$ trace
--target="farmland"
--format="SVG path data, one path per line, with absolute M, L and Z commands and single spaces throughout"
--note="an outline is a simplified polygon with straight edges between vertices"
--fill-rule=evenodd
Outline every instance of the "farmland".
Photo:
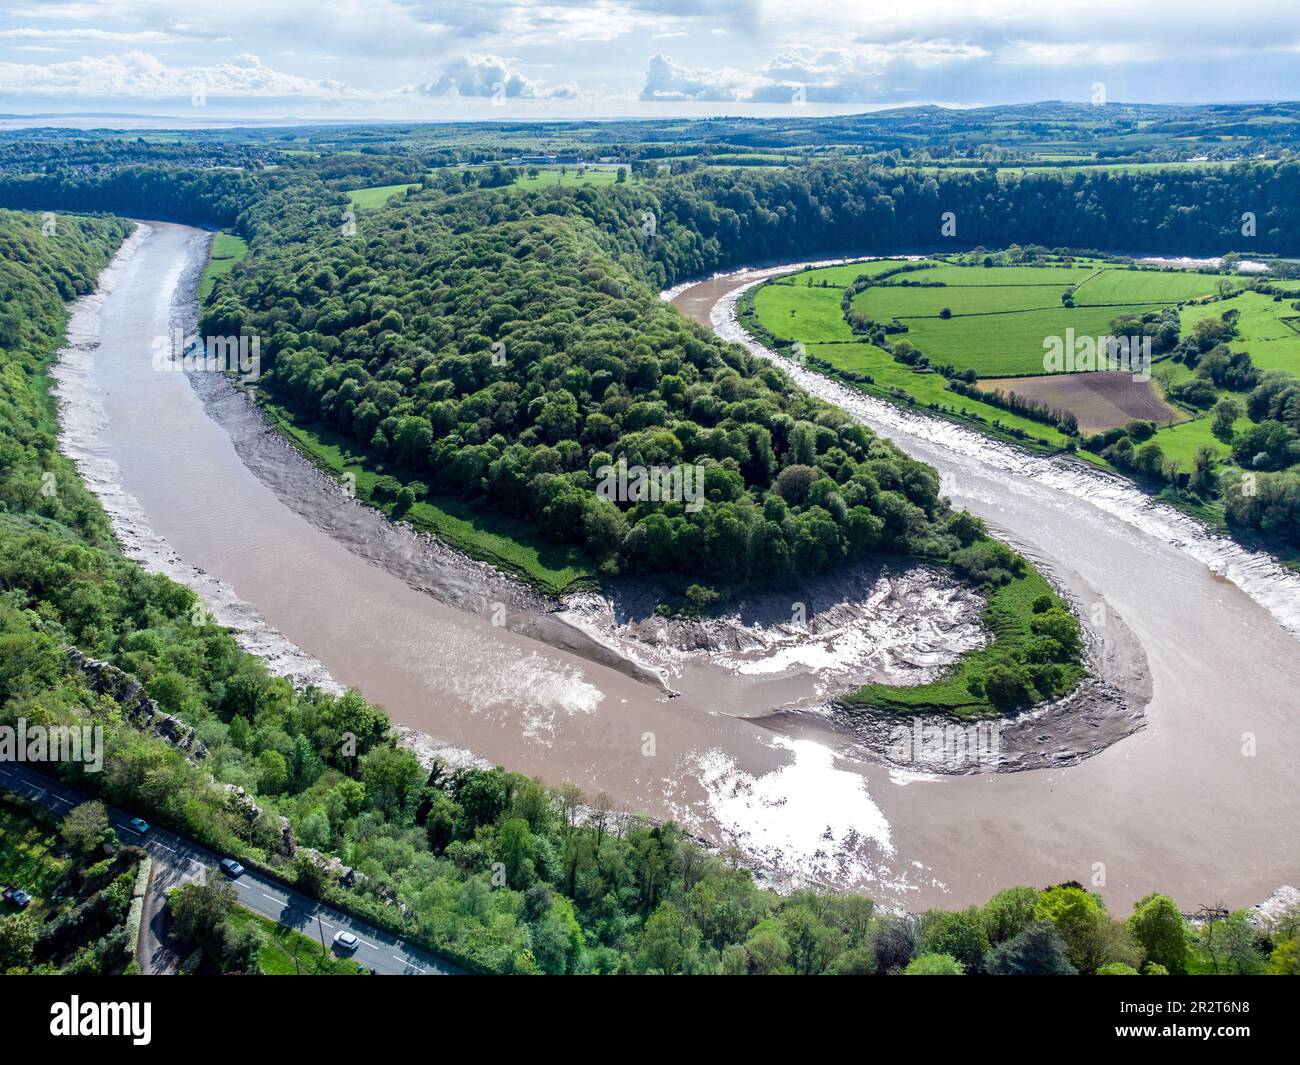
M 1123 426 L 1135 419 L 1150 420 L 1162 426 L 1183 420 L 1187 417 L 1167 402 L 1152 381 L 1137 381 L 1127 372 L 1049 375 L 982 382 L 983 386 L 1005 393 L 1014 393 L 1024 399 L 1070 410 L 1077 417 L 1080 433 L 1088 435 Z
M 1283 287 L 1281 297 L 1250 290 L 1253 278 L 1191 269 L 1167 269 L 1089 258 L 1049 258 L 1040 264 L 1010 263 L 1000 254 L 964 261 L 939 256 L 912 262 L 885 259 L 807 270 L 770 281 L 753 292 L 751 320 L 778 343 L 802 343 L 804 352 L 861 387 L 1005 434 L 1039 447 L 1065 447 L 1069 436 L 1039 416 L 1005 408 L 1008 397 L 1073 414 L 1083 436 L 1119 429 L 1136 420 L 1155 423 L 1154 439 L 1171 468 L 1190 474 L 1202 449 L 1218 460 L 1230 459 L 1231 445 L 1212 433 L 1207 410 L 1171 400 L 1167 390 L 1193 379 L 1189 367 L 1156 354 L 1152 381 L 1134 380 L 1130 374 L 1044 375 L 1046 338 L 1110 336 L 1116 318 L 1174 313 L 1181 340 L 1191 335 L 1198 321 L 1235 310 L 1238 324 L 1230 348 L 1249 352 L 1260 370 L 1300 367 L 1300 286 Z M 971 379 L 983 393 L 1000 392 L 1004 400 L 990 403 L 988 395 L 958 393 L 948 386 L 948 372 Z M 852 295 L 848 316 L 841 305 L 846 288 L 865 275 L 873 281 Z M 894 358 L 909 346 L 921 357 Z
M 997 377 L 1041 374 L 1044 369 L 1044 340 L 1050 337 L 1064 337 L 1071 328 L 1076 336 L 1104 336 L 1110 332 L 1109 324 L 1119 312 L 1116 308 L 1088 307 L 1058 308 L 954 316 L 949 319 L 934 317 L 905 319 L 908 328 L 906 339 L 928 356 L 934 364 L 951 364 L 961 369 L 972 368 L 981 376 Z M 1139 304 L 1123 307 L 1124 313 L 1139 313 L 1159 309 L 1160 304 Z

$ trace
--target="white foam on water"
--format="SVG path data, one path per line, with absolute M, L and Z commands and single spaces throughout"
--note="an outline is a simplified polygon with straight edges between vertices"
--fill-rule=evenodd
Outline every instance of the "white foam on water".
M 789 753 L 789 762 L 772 771 L 756 776 L 741 770 L 733 758 L 719 747 L 693 753 L 687 757 L 687 771 L 705 790 L 707 811 L 719 827 L 722 837 L 770 868 L 798 882 L 861 883 L 888 875 L 881 862 L 896 852 L 886 818 L 870 796 L 865 778 L 850 769 L 842 768 L 836 752 L 816 741 L 773 735 L 772 745 Z
M 570 718 L 594 715 L 605 694 L 587 680 L 581 666 L 558 664 L 535 651 L 522 655 L 509 647 L 492 645 L 467 632 L 453 632 L 442 626 L 442 638 L 437 645 L 422 638 L 411 642 L 412 648 L 419 647 L 419 657 L 412 657 L 411 664 L 425 675 L 427 685 L 441 689 L 461 700 L 472 714 L 484 716 L 521 731 L 529 739 L 550 746 Z M 444 661 L 474 661 L 473 670 L 449 670 L 442 667 Z

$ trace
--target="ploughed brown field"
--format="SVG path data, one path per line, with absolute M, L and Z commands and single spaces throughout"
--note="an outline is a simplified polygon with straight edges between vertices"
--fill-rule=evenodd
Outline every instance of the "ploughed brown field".
M 978 387 L 1007 394 L 1014 393 L 1022 398 L 1072 412 L 1076 417 L 1081 433 L 1088 435 L 1123 426 L 1133 419 L 1150 420 L 1161 426 L 1184 420 L 1185 416 L 1165 402 L 1153 380 L 1135 381 L 1127 371 L 1098 371 L 1009 378 L 979 380 Z

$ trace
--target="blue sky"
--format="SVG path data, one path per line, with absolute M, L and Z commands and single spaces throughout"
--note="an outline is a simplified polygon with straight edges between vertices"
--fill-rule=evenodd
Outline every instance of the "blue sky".
M 562 118 L 584 116 L 825 113 L 924 103 L 962 106 L 1048 99 L 1089 100 L 1100 83 L 1109 101 L 1184 102 L 1290 99 L 1300 97 L 1300 4 L 1268 1 L 1228 5 L 1186 0 L 1056 2 L 915 0 L 886 4 L 865 0 L 368 0 L 17 0 L 0 0 L 0 112 L 82 111 L 253 118 Z

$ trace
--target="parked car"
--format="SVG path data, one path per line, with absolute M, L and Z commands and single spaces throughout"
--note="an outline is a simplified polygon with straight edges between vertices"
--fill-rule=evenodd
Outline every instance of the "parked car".
M 143 836 L 149 832 L 151 827 L 148 822 L 138 817 L 131 819 L 128 823 L 128 827 L 136 833 Z
M 3 898 L 14 905 L 19 909 L 25 909 L 33 899 L 28 893 L 21 889 L 10 886 L 3 891 Z
M 232 879 L 236 879 L 244 873 L 244 867 L 233 859 L 228 858 L 220 860 L 220 866 L 223 872 Z
M 337 931 L 333 938 L 333 946 L 335 950 L 340 953 L 350 953 L 356 950 L 360 942 L 357 936 L 344 930 Z

